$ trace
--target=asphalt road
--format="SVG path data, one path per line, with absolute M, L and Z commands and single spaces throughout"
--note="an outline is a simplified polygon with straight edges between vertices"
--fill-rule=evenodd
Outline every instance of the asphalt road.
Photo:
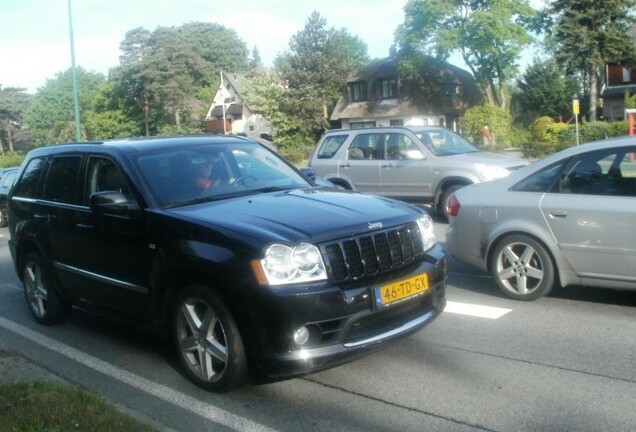
M 445 313 L 427 328 L 375 354 L 346 365 L 302 378 L 261 386 L 249 386 L 225 395 L 208 394 L 185 379 L 169 344 L 162 339 L 74 310 L 70 322 L 52 327 L 38 326 L 31 317 L 8 253 L 6 228 L 1 228 L 0 236 L 0 344 L 30 359 L 63 378 L 142 414 L 171 430 L 382 431 L 632 431 L 636 429 L 636 293 L 589 289 L 561 290 L 536 302 L 518 302 L 502 297 L 490 277 L 453 261 L 447 295 L 450 304 Z M 436 224 L 440 241 L 444 241 L 445 224 Z

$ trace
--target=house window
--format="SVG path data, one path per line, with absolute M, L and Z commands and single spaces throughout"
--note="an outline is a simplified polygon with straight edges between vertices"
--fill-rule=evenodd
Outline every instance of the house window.
M 381 79 L 380 82 L 381 95 L 381 99 L 388 99 L 397 98 L 397 81 L 393 77 L 388 79 Z
M 377 126 L 375 121 L 366 121 L 364 122 L 352 122 L 350 123 L 350 127 L 351 129 L 364 128 L 368 128 Z
M 402 119 L 392 119 L 394 120 L 390 120 L 390 126 L 403 126 L 404 124 L 404 120 Z
M 352 100 L 355 102 L 360 101 L 364 101 L 368 100 L 367 93 L 367 81 L 358 81 L 360 82 L 355 82 L 351 84 L 351 90 Z
M 444 85 L 444 97 L 447 99 L 452 99 L 459 98 L 461 95 L 461 86 L 455 83 L 448 83 Z

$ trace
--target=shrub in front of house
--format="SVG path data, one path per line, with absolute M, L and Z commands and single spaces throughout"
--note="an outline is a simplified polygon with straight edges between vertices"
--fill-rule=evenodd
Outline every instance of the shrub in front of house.
M 460 120 L 462 133 L 472 141 L 477 146 L 493 149 L 503 149 L 511 146 L 512 124 L 512 118 L 509 112 L 504 109 L 490 105 L 483 105 L 469 108 Z M 486 126 L 488 128 L 488 132 L 483 131 Z

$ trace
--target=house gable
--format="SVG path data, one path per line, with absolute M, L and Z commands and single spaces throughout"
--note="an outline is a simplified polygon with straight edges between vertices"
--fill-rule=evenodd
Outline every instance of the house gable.
M 255 138 L 260 138 L 271 135 L 271 127 L 262 114 L 248 105 L 243 99 L 243 84 L 249 79 L 244 75 L 233 73 L 229 73 L 221 72 L 221 81 L 208 110 L 206 117 L 206 132 L 226 134 L 239 134 Z

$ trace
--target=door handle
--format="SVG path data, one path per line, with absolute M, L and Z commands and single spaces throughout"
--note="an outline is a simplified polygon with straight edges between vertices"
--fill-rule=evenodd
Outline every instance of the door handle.
M 551 218 L 557 218 L 562 219 L 567 217 L 567 211 L 565 210 L 553 210 L 548 212 Z
M 385 168 L 394 168 L 395 165 L 392 163 L 387 163 L 389 164 L 384 164 L 380 167 Z
M 346 163 L 338 165 L 342 168 L 351 168 L 350 162 L 349 164 L 348 162 Z
M 46 214 L 34 214 L 33 219 L 34 219 L 39 222 L 42 222 L 47 223 L 56 217 L 54 215 Z

